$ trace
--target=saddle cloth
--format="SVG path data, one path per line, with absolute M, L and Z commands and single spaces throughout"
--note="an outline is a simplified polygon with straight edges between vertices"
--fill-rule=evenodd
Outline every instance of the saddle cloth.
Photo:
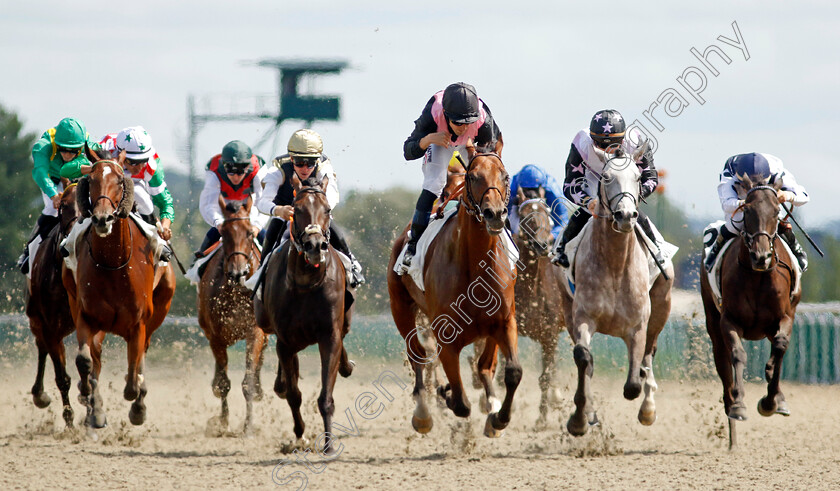
M 566 244 L 565 250 L 570 263 L 570 268 L 560 268 L 564 269 L 566 280 L 565 285 L 568 293 L 573 297 L 575 290 L 575 256 L 585 231 L 592 226 L 593 221 L 591 218 L 577 235 Z M 679 249 L 676 245 L 666 242 L 656 227 L 651 223 L 656 240 L 656 244 L 652 244 L 649 239 L 644 233 L 636 234 L 637 240 L 641 235 L 647 243 L 649 247 L 654 250 L 658 247 L 664 260 L 663 269 L 672 265 L 672 259 Z M 651 289 L 657 277 L 661 274 L 660 270 L 652 256 L 645 250 L 645 254 L 648 260 L 649 272 L 649 280 L 648 289 Z M 562 234 L 558 234 L 555 250 L 562 239 Z
M 425 292 L 423 273 L 426 256 L 429 246 L 449 219 L 450 219 L 458 212 L 459 206 L 446 211 L 441 219 L 437 219 L 434 214 L 427 228 L 418 241 L 416 252 L 407 271 L 403 264 L 403 260 L 407 247 L 407 243 L 403 248 L 398 257 L 393 269 L 398 275 L 403 275 L 407 272 L 420 290 Z M 519 257 L 519 252 L 513 241 L 509 230 L 506 227 L 501 235 L 501 242 L 509 261 L 511 271 L 514 271 Z
M 720 313 L 722 306 L 721 279 L 721 271 L 722 259 L 730 246 L 737 241 L 730 239 L 721 248 L 710 271 L 706 271 L 705 267 L 701 268 L 702 274 L 706 274 L 709 282 L 714 299 L 716 308 Z M 708 225 L 704 230 L 703 238 L 704 240 L 704 258 L 708 256 L 710 250 L 720 232 L 720 228 L 725 222 L 719 220 Z M 779 241 L 787 252 L 788 256 L 792 259 L 791 264 L 795 271 L 795 280 L 793 288 L 791 292 L 791 298 L 801 290 L 801 279 L 802 273 L 798 263 L 789 246 L 784 239 L 780 239 Z
M 74 276 L 76 275 L 77 262 L 76 251 L 80 241 L 84 236 L 84 232 L 92 225 L 92 219 L 88 217 L 74 225 L 67 237 L 61 243 L 61 247 L 68 252 L 68 256 L 64 258 L 65 266 L 72 271 Z M 165 242 L 159 236 L 155 227 L 145 221 L 137 214 L 133 212 L 128 215 L 138 226 L 151 244 L 153 252 L 153 260 L 159 266 L 161 265 L 160 260 L 161 253 L 164 247 L 166 247 Z

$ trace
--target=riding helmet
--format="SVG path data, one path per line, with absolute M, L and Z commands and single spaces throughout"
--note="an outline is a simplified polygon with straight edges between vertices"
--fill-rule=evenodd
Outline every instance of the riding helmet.
M 236 167 L 245 167 L 251 163 L 252 151 L 250 147 L 242 141 L 234 140 L 225 145 L 222 150 L 221 157 L 222 162 L 232 164 Z
M 612 144 L 621 143 L 624 137 L 626 129 L 625 121 L 622 116 L 617 110 L 611 109 L 606 109 L 597 112 L 592 118 L 590 124 L 590 134 L 592 138 L 600 147 L 605 148 Z
M 136 126 L 123 129 L 117 136 L 116 141 L 116 146 L 118 151 L 126 150 L 126 158 L 133 160 L 142 160 L 151 158 L 155 153 L 150 136 L 146 130 L 141 126 Z
M 291 137 L 287 146 L 287 150 L 290 156 L 295 157 L 316 157 L 320 157 L 323 151 L 323 144 L 321 136 L 316 132 L 310 129 L 302 129 L 295 132 Z
M 759 176 L 763 179 L 769 179 L 774 173 L 771 168 L 770 159 L 778 159 L 771 155 L 753 152 L 754 153 L 741 154 L 730 157 L 728 162 L 730 167 L 734 172 L 735 176 L 741 179 L 745 176 L 748 177 Z
M 64 118 L 59 123 L 56 128 L 54 139 L 56 145 L 60 147 L 69 148 L 79 148 L 85 145 L 87 133 L 84 124 L 79 120 L 72 118 Z
M 546 181 L 546 176 L 543 170 L 534 165 L 525 165 L 517 175 L 517 183 L 519 188 L 538 188 L 545 185 Z
M 478 120 L 479 116 L 479 102 L 474 86 L 461 82 L 449 85 L 444 91 L 442 99 L 442 104 L 445 115 L 450 122 L 461 124 L 469 124 Z

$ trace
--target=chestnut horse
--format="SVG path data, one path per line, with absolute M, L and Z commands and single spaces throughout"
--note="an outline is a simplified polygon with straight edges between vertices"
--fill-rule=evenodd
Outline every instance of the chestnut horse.
M 257 324 L 267 331 L 276 333 L 279 364 L 274 389 L 278 396 L 287 400 L 294 419 L 294 433 L 298 439 L 302 438 L 305 427 L 300 410 L 302 399 L 298 385 L 299 375 L 298 352 L 311 345 L 318 343 L 321 361 L 321 390 L 318 399 L 318 408 L 323 420 L 326 433 L 330 433 L 335 409 L 333 391 L 337 374 L 347 377 L 351 375 L 353 366 L 343 346 L 343 339 L 349 331 L 352 313 L 352 302 L 346 289 L 346 272 L 340 257 L 329 243 L 330 209 L 326 194 L 327 179 L 317 182 L 311 179 L 301 183 L 293 173 L 292 182 L 295 192 L 293 217 L 289 224 L 290 238 L 270 258 L 266 268 L 262 300 L 254 299 Z M 331 455 L 336 452 L 331 438 L 325 438 L 323 453 Z
M 737 446 L 735 422 L 746 420 L 743 376 L 747 356 L 740 339 L 755 340 L 768 339 L 771 344 L 771 352 L 765 368 L 767 395 L 758 402 L 758 411 L 763 417 L 778 414 L 789 416 L 790 412 L 779 386 L 782 369 L 782 361 L 790 340 L 796 308 L 800 300 L 801 292 L 793 292 L 796 283 L 795 262 L 781 243 L 778 233 L 780 205 L 776 195 L 781 183 L 771 186 L 759 176 L 741 178 L 741 188 L 747 193 L 742 209 L 744 218 L 741 240 L 729 247 L 721 259 L 720 275 L 722 302 L 719 312 L 707 276 L 701 262 L 701 294 L 705 310 L 707 330 L 711 339 L 716 368 L 723 385 L 724 409 L 729 419 L 730 449 Z
M 244 281 L 252 275 L 259 266 L 260 252 L 254 241 L 254 231 L 249 218 L 253 199 L 249 196 L 246 202 L 235 201 L 227 202 L 220 196 L 218 201 L 224 217 L 220 230 L 222 238 L 222 248 L 208 262 L 198 286 L 198 321 L 208 340 L 216 362 L 215 373 L 212 383 L 213 394 L 221 399 L 220 429 L 227 429 L 229 412 L 227 398 L 231 385 L 227 372 L 228 357 L 227 349 L 239 340 L 246 339 L 246 373 L 241 387 L 246 400 L 246 418 L 244 427 L 246 434 L 252 432 L 252 401 L 262 399 L 262 390 L 259 377 L 266 337 L 262 330 L 257 327 L 251 293 L 244 285 Z
M 575 293 L 572 299 L 564 288 L 564 309 L 567 328 L 574 345 L 573 354 L 578 370 L 578 385 L 574 398 L 576 409 L 567 422 L 567 429 L 573 436 L 581 436 L 599 421 L 592 403 L 591 383 L 595 364 L 589 346 L 595 332 L 623 338 L 628 350 L 628 375 L 623 391 L 625 399 L 634 400 L 644 391 L 644 397 L 637 418 L 644 425 L 654 424 L 656 416 L 653 394 L 657 388 L 653 372 L 653 360 L 656 350 L 657 337 L 664 327 L 670 312 L 673 265 L 666 265 L 667 278 L 660 273 L 650 288 L 648 253 L 640 242 L 637 222 L 640 197 L 640 172 L 636 163 L 648 146 L 644 145 L 632 157 L 621 153 L 607 154 L 599 149 L 594 150 L 605 166 L 598 182 L 598 207 L 583 234 L 574 260 L 575 276 Z
M 515 286 L 516 316 L 519 333 L 538 342 L 542 352 L 542 372 L 539 378 L 541 394 L 537 427 L 546 426 L 549 405 L 560 403 L 560 394 L 558 388 L 552 388 L 552 379 L 555 369 L 559 336 L 564 327 L 563 310 L 564 272 L 551 264 L 548 255 L 553 244 L 551 210 L 546 202 L 544 188 L 523 190 L 519 188 L 517 194 L 520 225 L 515 241 L 521 253 L 520 261 L 524 266 L 520 270 Z
M 80 214 L 76 202 L 76 185 L 66 182 L 58 210 L 59 225 L 51 231 L 41 246 L 32 262 L 32 269 L 26 301 L 26 313 L 29 318 L 30 328 L 35 338 L 38 351 L 38 365 L 35 383 L 32 388 L 33 401 L 38 408 L 46 408 L 51 402 L 50 398 L 44 391 L 43 382 L 46 356 L 49 355 L 53 363 L 56 383 L 60 391 L 63 407 L 63 417 L 68 428 L 73 426 L 73 411 L 69 400 L 70 380 L 65 367 L 65 351 L 63 339 L 73 332 L 75 328 L 69 306 L 67 293 L 61 279 L 61 267 L 63 260 L 59 251 L 59 244 L 66 236 Z
M 127 342 L 128 371 L 124 393 L 125 400 L 133 401 L 128 415 L 132 424 L 139 425 L 145 421 L 145 406 L 143 400 L 147 392 L 143 376 L 145 355 L 152 334 L 162 323 L 169 309 L 175 289 L 175 279 L 172 265 L 159 266 L 155 265 L 152 245 L 141 229 L 129 215 L 133 205 L 133 183 L 131 177 L 124 175 L 121 161 L 103 160 L 94 163 L 91 173 L 78 181 L 77 202 L 83 217 L 89 218 L 91 224 L 76 246 L 76 273 L 64 265 L 62 278 L 69 297 L 69 303 L 77 333 L 79 351 L 75 361 L 80 375 L 80 397 L 87 406 L 88 414 L 85 422 L 92 428 L 103 428 L 106 424 L 102 398 L 99 392 L 99 378 L 101 370 L 101 343 L 106 332 L 122 336 Z
M 388 279 L 391 311 L 397 328 L 404 339 L 415 376 L 413 396 L 417 405 L 411 423 L 417 432 L 426 433 L 431 430 L 433 423 L 425 398 L 423 366 L 439 358 L 449 382 L 447 386 L 437 388 L 449 407 L 458 417 L 468 417 L 471 409 L 464 392 L 459 365 L 460 352 L 467 345 L 481 338 L 488 340 L 478 363 L 481 377 L 486 387 L 492 379 L 500 346 L 507 362 L 505 373 L 506 396 L 499 410 L 494 403 L 485 425 L 485 436 L 498 437 L 509 423 L 514 393 L 521 379 L 522 371 L 518 356 L 514 297 L 515 267 L 511 268 L 502 244 L 509 193 L 509 178 L 499 154 L 479 152 L 470 144 L 463 195 L 455 218 L 448 221 L 431 243 L 425 255 L 424 276 L 425 291 L 420 290 L 408 274 L 398 275 L 393 269 L 406 241 L 408 228 L 396 239 L 389 262 Z M 415 323 L 419 312 L 432 320 L 432 326 L 438 346 L 436 355 L 428 354 L 420 341 Z

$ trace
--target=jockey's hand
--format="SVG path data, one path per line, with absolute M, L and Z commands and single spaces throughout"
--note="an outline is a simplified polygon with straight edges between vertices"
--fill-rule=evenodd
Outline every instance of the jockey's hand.
M 591 214 L 594 214 L 596 209 L 597 209 L 599 201 L 597 198 L 594 198 L 587 203 L 587 208 Z
M 61 202 L 61 198 L 62 194 L 58 193 L 59 194 L 54 195 L 51 199 L 53 205 L 56 210 L 59 208 Z
M 256 226 L 257 225 L 252 225 L 251 228 L 253 236 L 256 237 L 258 236 L 261 230 L 260 227 Z
M 291 217 L 293 215 L 294 209 L 291 205 L 284 205 L 282 206 L 275 206 L 272 212 L 273 215 L 279 217 L 284 220 L 288 221 Z
M 420 146 L 424 151 L 432 144 L 447 148 L 451 145 L 451 135 L 447 132 L 437 132 L 427 135 L 420 140 Z
M 780 190 L 778 191 L 777 192 L 777 197 L 779 202 L 781 203 L 794 201 L 795 197 L 794 193 L 787 191 Z
M 172 236 L 171 227 L 171 220 L 168 218 L 163 218 L 160 222 L 158 229 L 158 233 L 161 238 L 166 241 L 170 240 Z

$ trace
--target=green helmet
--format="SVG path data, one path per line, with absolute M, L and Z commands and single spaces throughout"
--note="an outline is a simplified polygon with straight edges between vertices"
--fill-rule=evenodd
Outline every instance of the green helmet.
M 234 140 L 225 145 L 222 150 L 221 157 L 223 162 L 230 162 L 238 164 L 246 164 L 250 163 L 252 155 L 252 151 L 250 147 L 242 141 Z
M 57 146 L 67 148 L 81 148 L 86 142 L 87 133 L 84 124 L 80 121 L 73 118 L 64 118 L 59 123 L 56 128 L 54 139 Z

